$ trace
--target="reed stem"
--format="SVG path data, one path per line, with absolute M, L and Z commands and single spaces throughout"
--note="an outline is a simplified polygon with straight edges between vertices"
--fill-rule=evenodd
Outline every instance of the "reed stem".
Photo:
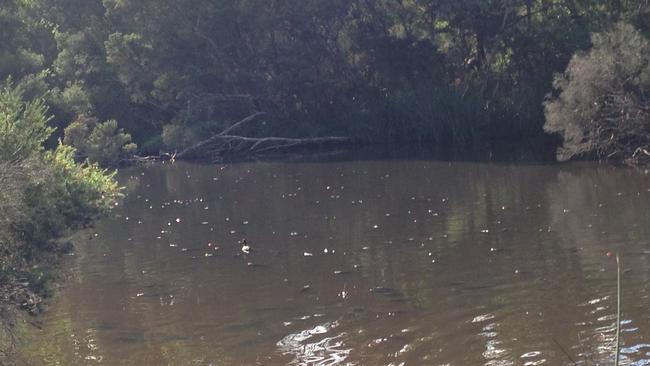
M 620 351 L 619 346 L 620 348 L 620 341 L 619 343 L 620 335 L 620 329 L 621 319 L 620 321 L 621 313 L 621 276 L 619 255 L 617 252 L 616 256 L 617 270 L 617 310 L 616 327 L 615 350 L 615 366 L 619 366 Z

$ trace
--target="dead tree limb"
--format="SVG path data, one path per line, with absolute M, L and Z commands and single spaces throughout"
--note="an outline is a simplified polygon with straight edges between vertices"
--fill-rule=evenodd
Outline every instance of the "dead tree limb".
M 191 146 L 176 155 L 177 159 L 207 158 L 216 159 L 226 156 L 242 156 L 240 157 L 266 155 L 274 153 L 287 152 L 294 149 L 311 147 L 340 145 L 350 143 L 351 139 L 347 137 L 331 136 L 325 137 L 303 138 L 265 137 L 259 138 L 231 135 L 223 135 L 219 134 Z
M 348 137 L 335 136 L 302 138 L 272 137 L 250 137 L 231 134 L 237 129 L 245 125 L 253 122 L 266 114 L 263 112 L 256 112 L 250 115 L 226 128 L 219 133 L 188 147 L 174 156 L 178 159 L 219 159 L 226 156 L 233 156 L 246 157 L 289 152 L 292 150 L 310 147 L 340 145 L 350 143 L 352 140 Z
M 263 112 L 256 112 L 237 122 L 220 132 L 217 136 L 221 135 L 225 135 L 238 128 L 244 125 L 253 121 L 258 117 L 265 115 L 265 113 Z

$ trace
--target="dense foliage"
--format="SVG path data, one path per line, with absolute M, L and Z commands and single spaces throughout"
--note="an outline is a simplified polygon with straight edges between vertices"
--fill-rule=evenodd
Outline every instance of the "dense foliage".
M 576 55 L 571 61 L 565 74 L 556 76 L 555 85 L 560 93 L 558 97 L 548 101 L 546 105 L 547 121 L 545 127 L 546 131 L 562 133 L 564 144 L 558 155 L 560 159 L 566 159 L 576 156 L 593 153 L 602 158 L 650 160 L 650 43 L 639 31 L 629 24 L 620 23 L 607 32 L 596 34 L 592 38 L 593 47 L 588 53 Z
M 218 130 L 225 120 L 236 118 L 249 109 L 261 109 L 271 113 L 271 130 L 289 134 L 346 134 L 374 140 L 422 140 L 443 143 L 472 143 L 478 140 L 539 135 L 543 121 L 541 101 L 551 86 L 551 74 L 563 69 L 573 52 L 589 45 L 588 32 L 599 28 L 616 16 L 615 5 L 574 4 L 570 2 L 436 1 L 302 1 L 298 2 L 238 1 L 215 2 L 205 1 L 131 1 L 106 2 L 109 19 L 120 19 L 122 28 L 109 36 L 106 48 L 109 63 L 116 66 L 119 77 L 127 87 L 131 99 L 154 106 L 162 122 L 188 129 Z M 620 5 L 620 12 L 636 10 L 633 3 L 628 9 Z
M 553 74 L 564 71 L 572 56 L 591 47 L 590 33 L 599 33 L 622 21 L 633 24 L 643 33 L 650 29 L 649 4 L 644 0 L 327 0 L 28 0 L 0 0 L 0 79 L 12 75 L 29 97 L 46 93 L 59 135 L 71 121 L 76 121 L 70 132 L 92 135 L 91 127 L 76 123 L 80 121 L 115 121 L 103 126 L 103 141 L 91 147 L 76 143 L 82 155 L 113 165 L 135 148 L 125 136 L 131 134 L 143 153 L 180 149 L 257 111 L 266 112 L 266 119 L 241 132 L 250 136 L 309 136 L 342 135 L 369 141 L 421 142 L 442 145 L 465 145 L 501 140 L 543 136 L 545 94 L 552 90 Z
M 98 163 L 103 166 L 114 166 L 127 159 L 135 153 L 138 146 L 131 142 L 131 136 L 122 129 L 117 127 L 117 121 L 111 120 L 104 122 L 99 122 L 96 118 L 83 115 L 80 115 L 68 126 L 65 129 L 63 142 L 68 145 L 74 146 L 82 157 Z
M 0 282 L 5 286 L 10 285 L 12 276 L 25 276 L 26 264 L 45 249 L 51 249 L 52 241 L 70 229 L 82 226 L 100 215 L 105 214 L 119 197 L 119 189 L 111 174 L 93 164 L 75 162 L 75 148 L 61 144 L 53 150 L 44 150 L 43 145 L 53 131 L 48 125 L 47 108 L 42 100 L 24 101 L 20 90 L 10 85 L 5 85 L 0 88 L 0 175 L 0 213 Z

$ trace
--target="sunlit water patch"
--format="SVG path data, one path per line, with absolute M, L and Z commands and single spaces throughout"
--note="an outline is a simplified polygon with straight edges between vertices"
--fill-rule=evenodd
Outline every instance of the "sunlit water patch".
M 318 325 L 313 328 L 290 334 L 285 337 L 277 343 L 279 351 L 284 355 L 290 355 L 294 357 L 290 364 L 305 366 L 307 365 L 324 366 L 332 366 L 344 364 L 352 349 L 345 347 L 344 341 L 346 333 L 333 334 L 338 326 L 338 322 L 331 322 L 320 325 Z M 346 363 L 350 365 L 353 363 Z

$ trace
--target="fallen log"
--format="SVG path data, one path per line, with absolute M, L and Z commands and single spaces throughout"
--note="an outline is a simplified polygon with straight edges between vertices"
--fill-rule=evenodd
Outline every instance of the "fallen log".
M 159 155 L 152 155 L 146 156 L 134 155 L 128 159 L 125 160 L 124 163 L 129 164 L 144 164 L 161 161 L 169 161 L 174 162 L 177 154 L 171 153 L 163 153 Z
M 254 138 L 250 137 L 231 135 L 215 135 L 215 136 L 191 146 L 176 155 L 176 159 L 190 159 L 205 158 L 216 159 L 221 157 L 237 155 L 243 157 L 257 156 L 281 152 L 287 152 L 302 148 L 341 145 L 351 143 L 352 139 L 348 137 L 335 136 L 306 138 L 295 138 L 273 137 Z
M 352 143 L 352 139 L 348 137 L 336 136 L 301 138 L 273 137 L 250 137 L 231 134 L 234 130 L 252 122 L 265 115 L 265 112 L 256 112 L 233 124 L 217 134 L 188 147 L 175 155 L 175 159 L 204 159 L 206 158 L 214 160 L 229 156 L 249 157 L 272 154 L 283 152 L 284 153 L 303 148 L 340 145 Z

